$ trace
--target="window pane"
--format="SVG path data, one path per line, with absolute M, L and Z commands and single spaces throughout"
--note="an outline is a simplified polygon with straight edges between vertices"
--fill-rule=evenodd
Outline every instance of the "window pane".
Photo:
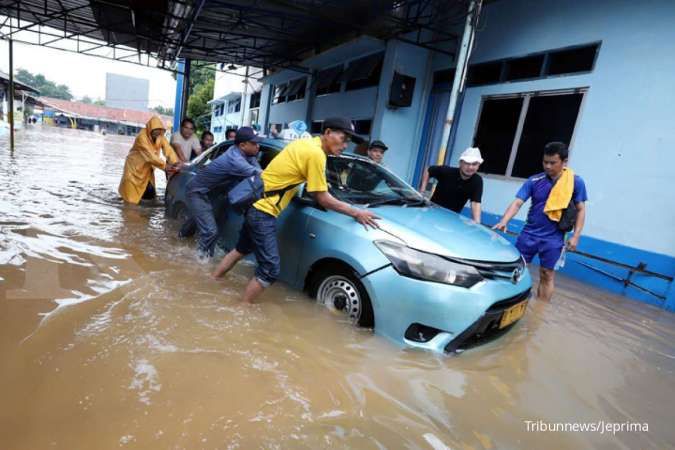
M 378 85 L 384 57 L 384 53 L 377 54 L 368 56 L 351 62 L 341 78 L 347 82 L 346 86 L 346 90 L 354 90 Z
M 541 55 L 537 55 L 510 60 L 506 62 L 506 80 L 509 81 L 521 79 L 535 78 L 540 77 L 544 59 L 544 55 L 542 53 Z
M 480 169 L 481 172 L 501 175 L 505 175 L 512 146 L 523 102 L 523 97 L 518 98 L 496 99 L 489 99 L 484 101 L 473 145 L 480 147 L 484 161 Z
M 324 121 L 313 121 L 311 124 L 310 133 L 313 134 L 319 134 L 322 132 L 323 122 Z
M 502 61 L 493 62 L 471 65 L 469 68 L 467 76 L 467 87 L 497 83 L 500 81 L 502 66 Z
M 372 120 L 370 119 L 366 119 L 368 120 L 355 120 L 353 121 L 355 133 L 361 135 L 369 135 L 371 130 Z
M 275 87 L 275 91 L 274 98 L 273 102 L 274 104 L 284 102 L 286 101 L 286 93 L 288 86 L 287 84 L 283 84 L 285 85 L 280 85 Z
M 568 73 L 583 72 L 592 71 L 598 47 L 598 44 L 589 46 L 553 52 L 549 54 L 549 61 L 547 74 L 552 75 L 556 75 Z
M 434 85 L 438 84 L 442 84 L 446 83 L 450 85 L 453 83 L 455 74 L 455 69 L 447 69 L 443 70 L 437 71 L 433 73 L 433 81 Z
M 287 101 L 291 101 L 304 98 L 306 87 L 306 79 L 304 76 L 303 78 L 297 79 L 290 82 L 288 86 L 289 86 L 286 92 Z
M 321 95 L 340 91 L 340 77 L 342 73 L 342 66 L 336 66 L 331 68 L 323 70 L 317 74 L 316 94 Z
M 544 147 L 548 142 L 559 141 L 569 144 L 573 133 L 583 94 L 550 95 L 536 96 L 530 99 L 528 110 L 518 148 L 512 175 L 514 177 L 526 178 L 532 175 L 543 171 L 542 165 L 543 151 Z

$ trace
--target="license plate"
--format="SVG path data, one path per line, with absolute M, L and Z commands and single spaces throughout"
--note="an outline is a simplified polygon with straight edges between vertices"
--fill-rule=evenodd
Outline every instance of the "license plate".
M 506 309 L 502 315 L 499 327 L 500 329 L 510 325 L 521 318 L 524 314 L 526 310 L 527 305 L 528 301 L 524 301 Z

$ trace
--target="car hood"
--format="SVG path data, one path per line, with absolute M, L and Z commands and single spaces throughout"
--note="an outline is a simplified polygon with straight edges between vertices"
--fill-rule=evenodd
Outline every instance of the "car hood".
M 380 225 L 383 231 L 398 238 L 410 247 L 420 250 L 444 256 L 473 260 L 496 262 L 513 262 L 519 258 L 519 253 L 511 243 L 495 232 L 484 226 L 477 224 L 465 217 L 443 208 L 434 205 L 427 207 L 415 207 L 383 206 L 370 209 L 381 218 Z

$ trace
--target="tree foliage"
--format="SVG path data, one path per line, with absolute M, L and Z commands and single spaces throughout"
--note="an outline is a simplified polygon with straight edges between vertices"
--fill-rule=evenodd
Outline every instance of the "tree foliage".
M 196 123 L 199 131 L 210 128 L 211 109 L 207 102 L 213 98 L 215 79 L 211 78 L 201 85 L 197 85 L 195 92 L 189 97 L 187 111 L 187 116 L 192 118 Z
M 202 131 L 210 128 L 211 109 L 207 102 L 213 98 L 216 65 L 193 60 L 190 67 L 189 88 L 188 92 L 189 96 L 187 111 L 184 115 L 191 118 L 196 122 L 198 131 Z
M 172 108 L 163 107 L 162 105 L 158 105 L 150 109 L 161 115 L 173 116 L 174 112 L 174 109 Z
M 55 82 L 48 80 L 41 74 L 34 74 L 24 69 L 19 68 L 16 73 L 16 79 L 21 82 L 29 85 L 35 88 L 39 91 L 41 96 L 56 98 L 67 100 L 72 100 L 73 96 L 68 86 L 61 84 L 56 84 Z

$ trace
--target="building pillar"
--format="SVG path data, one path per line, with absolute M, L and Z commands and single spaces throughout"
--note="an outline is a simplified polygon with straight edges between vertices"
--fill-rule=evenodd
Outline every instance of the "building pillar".
M 13 153 L 15 146 L 14 114 L 14 86 L 13 63 L 13 42 L 10 38 L 9 43 L 9 88 L 8 111 L 8 121 L 10 132 L 10 152 Z
M 305 118 L 305 122 L 308 128 L 308 131 L 311 132 L 313 109 L 316 93 L 317 75 L 318 71 L 314 69 L 310 73 L 306 98 Z
M 172 132 L 176 132 L 180 127 L 180 123 L 187 113 L 187 108 L 189 96 L 189 81 L 190 65 L 191 61 L 188 59 L 179 59 L 177 63 L 176 94 L 174 112 L 174 123 Z

